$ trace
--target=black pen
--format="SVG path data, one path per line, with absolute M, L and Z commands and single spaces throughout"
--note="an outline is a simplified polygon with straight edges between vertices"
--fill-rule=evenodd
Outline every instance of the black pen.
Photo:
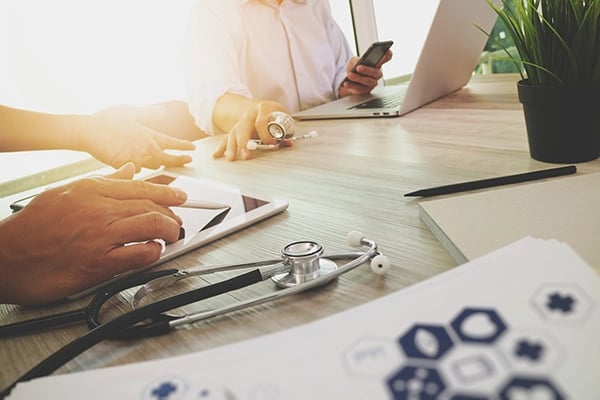
M 529 172 L 499 177 L 478 180 L 474 181 L 452 184 L 419 190 L 405 194 L 403 196 L 415 196 L 426 197 L 460 192 L 503 185 L 529 181 L 565 175 L 576 173 L 576 165 L 566 166 L 548 169 Z

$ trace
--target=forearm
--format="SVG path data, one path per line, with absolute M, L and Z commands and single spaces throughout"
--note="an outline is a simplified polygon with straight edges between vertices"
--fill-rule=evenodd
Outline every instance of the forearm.
M 77 115 L 56 115 L 26 110 L 16 109 L 0 105 L 0 151 L 13 151 L 59 149 L 79 150 L 77 135 L 78 128 L 86 117 Z

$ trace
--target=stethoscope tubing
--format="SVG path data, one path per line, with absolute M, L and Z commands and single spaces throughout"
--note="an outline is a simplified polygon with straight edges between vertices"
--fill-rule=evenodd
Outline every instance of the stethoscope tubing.
M 173 269 L 167 269 L 165 270 L 154 271 L 132 276 L 117 281 L 109 286 L 105 287 L 102 291 L 95 295 L 88 305 L 79 309 L 65 312 L 0 326 L 0 338 L 28 334 L 37 332 L 85 320 L 89 329 L 99 325 L 99 313 L 102 306 L 109 298 L 125 289 L 141 285 L 149 281 L 176 273 L 179 270 Z
M 0 338 L 23 335 L 41 331 L 55 327 L 66 325 L 84 320 L 87 314 L 87 309 L 79 309 L 42 317 L 17 322 L 1 326 L 0 327 Z
M 258 268 L 222 281 L 160 300 L 134 310 L 94 327 L 81 336 L 61 348 L 36 365 L 0 393 L 0 399 L 6 397 L 17 383 L 37 378 L 51 374 L 69 361 L 105 339 L 150 336 L 148 332 L 158 335 L 169 332 L 180 327 L 213 317 L 236 311 L 298 293 L 323 285 L 364 263 L 379 253 L 375 242 L 366 238 L 361 238 L 361 244 L 369 247 L 367 251 L 341 254 L 327 257 L 332 260 L 346 258 L 354 259 L 330 273 L 299 285 L 217 309 L 191 314 L 179 318 L 163 315 L 168 311 L 199 301 L 242 288 L 262 281 L 266 278 Z M 149 319 L 153 319 L 152 326 L 147 330 L 144 326 L 137 332 L 135 325 Z M 94 305 L 99 308 L 104 303 L 99 300 Z M 108 291 L 104 291 L 104 297 L 113 296 Z M 129 287 L 122 283 L 123 289 Z M 164 271 L 156 271 L 162 273 L 164 277 Z
M 267 260 L 235 264 L 229 264 L 217 266 L 208 266 L 182 271 L 175 269 L 170 269 L 147 272 L 132 275 L 116 281 L 103 287 L 92 299 L 89 304 L 82 308 L 55 314 L 13 323 L 0 326 L 0 338 L 30 334 L 86 320 L 88 329 L 92 329 L 103 324 L 99 319 L 100 310 L 109 298 L 124 290 L 163 278 L 167 279 L 178 274 L 183 274 L 187 277 L 237 269 L 248 268 L 281 263 L 281 258 Z
M 350 258 L 356 257 L 351 261 L 336 270 L 325 275 L 299 285 L 287 288 L 243 301 L 216 309 L 189 314 L 178 318 L 176 317 L 170 320 L 166 320 L 162 323 L 169 326 L 169 331 L 181 328 L 181 327 L 219 316 L 279 299 L 324 285 L 345 273 L 357 267 L 367 261 L 373 256 L 377 254 L 377 248 L 375 243 L 369 239 L 362 239 L 369 242 L 370 249 L 365 252 L 358 252 L 339 254 L 333 256 L 325 257 L 331 260 Z
M 135 293 L 133 301 L 132 300 L 134 308 L 136 308 L 139 297 L 143 297 L 150 291 L 149 285 L 153 285 L 153 284 L 159 288 L 167 287 L 183 279 L 196 276 L 205 275 L 218 272 L 222 272 L 240 269 L 258 267 L 276 264 L 283 262 L 281 258 L 273 259 L 243 263 L 235 263 L 213 266 L 215 265 L 207 265 L 181 270 L 176 270 L 175 273 L 155 279 L 149 281 Z M 155 285 L 159 283 L 161 285 Z
M 61 348 L 39 363 L 23 375 L 0 394 L 0 398 L 6 397 L 17 383 L 49 375 L 75 357 L 107 338 L 140 322 L 181 306 L 229 292 L 262 281 L 263 277 L 258 268 L 223 281 L 161 300 L 119 316 L 88 331 L 84 334 Z
M 364 262 L 376 253 L 376 248 L 371 255 L 369 252 L 356 252 L 344 253 L 323 257 L 332 260 L 336 260 L 353 258 L 354 260 L 345 266 L 327 275 L 291 288 L 283 289 L 279 291 L 224 307 L 218 309 L 188 314 L 180 317 L 163 314 L 153 317 L 151 322 L 141 325 L 131 326 L 112 335 L 109 339 L 139 339 L 166 334 L 183 326 L 236 311 L 307 290 L 323 285 Z M 235 269 L 235 267 L 262 266 L 282 263 L 281 259 L 270 260 L 240 264 L 233 264 L 216 267 L 202 267 L 196 270 L 179 271 L 189 273 L 180 278 L 184 278 L 219 271 Z M 100 321 L 97 321 L 95 326 L 101 325 Z M 158 279 L 170 279 L 166 276 Z M 278 271 L 276 268 L 271 271 Z M 174 298 L 181 295 L 175 295 Z

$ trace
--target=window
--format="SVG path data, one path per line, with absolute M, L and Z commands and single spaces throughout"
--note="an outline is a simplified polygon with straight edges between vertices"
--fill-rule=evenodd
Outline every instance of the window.
M 382 40 L 392 39 L 395 43 L 392 50 L 396 50 L 394 58 L 384 68 L 385 77 L 391 78 L 412 73 L 430 26 L 439 0 L 421 0 L 412 2 L 388 0 L 373 0 L 378 37 Z
M 412 72 L 432 19 L 438 0 L 421 0 L 417 2 L 399 2 L 395 0 L 330 0 L 332 13 L 338 24 L 344 32 L 348 41 L 353 48 L 356 54 L 361 54 L 373 41 L 393 39 L 395 43 L 392 51 L 396 50 L 395 57 L 383 67 L 384 77 L 390 78 L 408 74 Z M 402 49 L 401 55 L 396 49 Z
M 160 101 L 184 98 L 182 55 L 183 37 L 189 10 L 195 0 L 111 0 L 91 1 L 69 0 L 13 0 L 0 2 L 0 103 L 14 107 L 56 113 L 90 113 L 115 104 L 143 105 Z M 33 174 L 59 167 L 53 174 L 45 172 L 44 176 L 54 176 L 53 180 L 65 178 L 71 174 L 85 172 L 78 167 L 95 165 L 87 162 L 90 157 L 87 153 L 62 151 L 2 153 L 2 165 L 9 166 L 0 172 L 0 197 L 42 184 Z
M 182 48 L 185 25 L 193 0 L 113 0 L 91 1 L 69 0 L 14 0 L 0 2 L 0 102 L 18 107 L 43 110 L 50 112 L 93 112 L 106 106 L 124 103 L 143 105 L 157 101 L 183 98 L 184 88 L 182 74 Z
M 489 73 L 515 73 L 519 72 L 519 67 L 513 61 L 507 60 L 508 56 L 505 51 L 507 51 L 518 60 L 519 56 L 512 40 L 506 33 L 506 27 L 504 23 L 501 19 L 498 19 L 495 25 L 490 33 L 490 37 L 486 44 L 484 50 L 489 57 L 489 60 L 486 64 Z M 505 5 L 507 7 L 512 7 L 512 0 L 506 0 Z
M 382 68 L 387 80 L 412 73 L 424 42 L 438 4 L 440 0 L 421 0 L 417 2 L 409 2 L 394 0 L 330 0 L 334 14 L 338 12 L 340 16 L 338 23 L 342 18 L 343 3 L 348 3 L 352 11 L 353 25 L 355 35 L 346 35 L 351 43 L 355 43 L 361 54 L 373 41 L 393 39 L 395 43 L 392 49 L 395 53 L 394 58 Z M 491 51 L 493 56 L 499 55 L 497 42 L 510 45 L 506 40 L 501 21 L 498 21 L 485 48 L 486 54 Z M 491 61 L 487 59 L 482 59 L 486 65 L 481 65 L 476 68 L 476 72 L 512 72 L 516 71 L 513 63 L 509 61 Z

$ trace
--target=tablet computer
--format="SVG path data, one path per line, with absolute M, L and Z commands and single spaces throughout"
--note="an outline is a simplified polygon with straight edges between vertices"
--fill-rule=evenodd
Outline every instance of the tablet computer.
M 231 185 L 204 178 L 191 177 L 164 170 L 142 172 L 135 179 L 173 186 L 183 190 L 187 193 L 188 197 L 184 207 L 169 207 L 182 218 L 183 222 L 180 238 L 177 242 L 166 244 L 159 260 L 152 264 L 148 268 L 155 266 L 208 243 L 286 210 L 288 206 L 288 202 L 282 199 L 245 191 Z M 11 211 L 16 212 L 24 207 L 39 193 L 39 189 L 33 193 L 10 204 Z
M 179 241 L 165 245 L 162 255 L 152 266 L 157 265 L 234 232 L 286 210 L 288 206 L 288 202 L 282 199 L 245 191 L 231 185 L 204 178 L 190 177 L 165 171 L 160 171 L 141 178 L 146 181 L 173 186 L 183 190 L 189 196 L 183 207 L 169 207 L 183 219 L 183 226 Z

